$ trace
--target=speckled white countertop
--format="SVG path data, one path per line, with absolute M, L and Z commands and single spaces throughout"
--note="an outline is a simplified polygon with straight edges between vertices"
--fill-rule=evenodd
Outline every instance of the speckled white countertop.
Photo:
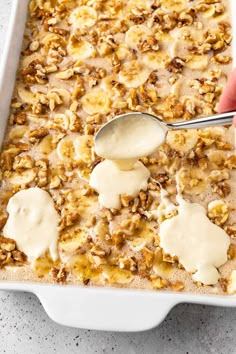
M 37 298 L 33 295 L 25 293 L 0 292 L 0 353 L 15 354 L 49 354 L 53 353 L 60 354 L 75 353 L 88 354 L 98 353 L 108 354 L 112 353 L 129 354 L 196 354 L 207 354 L 211 353 L 224 354 L 236 353 L 236 309 L 190 305 L 182 304 L 172 310 L 166 319 L 158 328 L 145 332 L 132 334 L 126 333 L 100 332 L 68 328 L 56 324 L 49 319 Z M 0 0 L 0 59 L 4 43 L 5 34 L 10 14 L 11 0 Z

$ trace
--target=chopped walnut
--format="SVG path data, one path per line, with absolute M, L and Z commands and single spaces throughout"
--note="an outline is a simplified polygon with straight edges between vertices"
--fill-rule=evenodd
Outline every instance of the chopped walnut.
M 232 155 L 225 161 L 224 165 L 225 167 L 231 169 L 229 170 L 236 169 L 236 155 Z
M 220 226 L 225 224 L 229 217 L 229 212 L 227 204 L 224 201 L 220 200 L 215 200 L 217 201 L 213 201 L 208 204 L 208 217 L 216 224 Z
M 158 290 L 159 289 L 167 288 L 169 285 L 169 281 L 158 276 L 151 275 L 150 278 L 151 281 L 154 288 L 154 289 Z
M 37 161 L 36 160 L 35 166 L 38 167 L 38 173 L 36 182 L 37 182 L 38 187 L 43 187 L 47 185 L 48 181 L 48 161 L 46 159 L 42 159 Z
M 62 217 L 62 218 L 59 225 L 59 231 L 63 231 L 64 229 L 73 225 L 78 222 L 80 218 L 80 214 L 79 213 L 75 211 L 76 212 L 71 212 Z
M 29 132 L 29 140 L 31 143 L 35 143 L 36 142 L 40 139 L 41 139 L 47 135 L 48 135 L 48 129 L 47 129 L 44 127 L 40 127 L 38 128 L 33 130 Z
M 3 228 L 7 220 L 7 215 L 0 213 L 0 230 Z
M 154 252 L 153 252 L 146 247 L 144 247 L 141 252 L 142 252 L 143 257 L 147 267 L 150 268 L 152 267 L 154 259 Z
M 14 122 L 19 125 L 23 125 L 27 123 L 27 117 L 26 113 L 22 112 L 17 113 L 14 117 Z
M 185 60 L 179 57 L 174 57 L 176 58 L 173 58 L 167 66 L 167 70 L 173 73 L 181 73 L 185 64 Z
M 0 267 L 3 267 L 7 265 L 14 265 L 16 262 L 19 266 L 25 263 L 27 259 L 26 255 L 22 252 L 16 249 L 16 242 L 12 239 L 7 238 L 3 237 L 0 237 Z
M 219 182 L 215 184 L 212 185 L 212 188 L 213 192 L 217 193 L 219 196 L 224 198 L 228 196 L 230 194 L 231 190 L 231 188 L 229 184 L 224 181 L 223 182 Z
M 145 40 L 140 42 L 137 46 L 138 50 L 142 53 L 144 53 L 150 51 L 150 50 L 157 51 L 159 50 L 159 46 L 158 41 L 155 37 L 154 35 L 152 36 L 148 36 Z
M 236 238 L 236 226 L 235 224 L 233 225 L 226 225 L 224 228 L 228 235 L 233 238 Z
M 209 181 L 214 183 L 223 181 L 228 180 L 230 176 L 228 171 L 225 169 L 223 170 L 215 170 L 211 171 L 211 172 L 208 177 Z
M 181 281 L 176 281 L 171 284 L 171 288 L 175 291 L 182 291 L 185 287 L 184 283 Z
M 212 59 L 212 61 L 218 64 L 230 64 L 232 61 L 232 57 L 221 54 L 216 54 Z
M 64 284 L 66 282 L 68 274 L 68 272 L 67 272 L 65 267 L 57 268 L 58 267 L 53 267 L 51 270 L 51 274 L 53 278 L 57 283 Z

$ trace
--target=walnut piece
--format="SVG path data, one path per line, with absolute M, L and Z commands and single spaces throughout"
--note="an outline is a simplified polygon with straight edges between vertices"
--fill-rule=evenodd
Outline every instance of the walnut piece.
M 217 200 L 213 201 L 208 204 L 208 216 L 216 225 L 221 226 L 225 224 L 229 217 L 229 212 L 227 204 L 224 201 L 220 200 Z

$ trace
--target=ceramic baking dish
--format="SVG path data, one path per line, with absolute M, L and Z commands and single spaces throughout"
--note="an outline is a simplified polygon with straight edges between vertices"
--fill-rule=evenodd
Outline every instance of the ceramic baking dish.
M 193 303 L 222 306 L 236 307 L 236 296 L 216 296 L 156 291 L 119 289 L 113 288 L 99 288 L 93 287 L 89 288 L 78 286 L 65 286 L 36 283 L 10 282 L 0 282 L 0 289 L 4 290 L 25 291 L 33 293 L 39 298 L 47 314 L 55 321 L 61 324 L 74 327 L 101 330 L 126 331 L 139 331 L 151 329 L 159 324 L 176 304 L 183 303 Z M 0 144 L 1 144 L 8 115 L 10 102 L 14 85 L 21 45 L 27 13 L 27 7 L 29 0 L 14 0 L 11 13 L 8 34 L 5 43 L 6 43 L 0 68 Z M 236 19 L 236 2 L 232 0 L 232 18 Z M 233 45 L 234 55 L 236 59 L 236 44 Z M 236 33 L 236 24 L 234 30 Z

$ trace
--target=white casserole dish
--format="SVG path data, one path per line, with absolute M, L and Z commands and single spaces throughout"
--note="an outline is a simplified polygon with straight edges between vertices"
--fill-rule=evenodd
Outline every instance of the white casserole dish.
M 119 289 L 113 288 L 97 288 L 93 287 L 89 288 L 78 286 L 65 286 L 36 283 L 10 282 L 0 282 L 0 289 L 31 292 L 38 296 L 48 315 L 55 321 L 61 324 L 74 327 L 101 330 L 126 331 L 141 331 L 150 329 L 161 323 L 168 313 L 176 304 L 183 303 L 194 303 L 221 306 L 236 307 L 236 296 L 216 296 L 156 291 Z M 8 116 L 10 102 L 15 81 L 15 78 L 24 30 L 27 13 L 27 7 L 29 0 L 13 0 L 12 10 L 3 58 L 0 68 L 0 145 L 4 135 L 4 131 Z M 232 0 L 232 19 L 236 19 L 236 2 Z M 233 44 L 234 58 L 236 58 L 236 44 Z M 236 33 L 236 24 L 233 32 Z

